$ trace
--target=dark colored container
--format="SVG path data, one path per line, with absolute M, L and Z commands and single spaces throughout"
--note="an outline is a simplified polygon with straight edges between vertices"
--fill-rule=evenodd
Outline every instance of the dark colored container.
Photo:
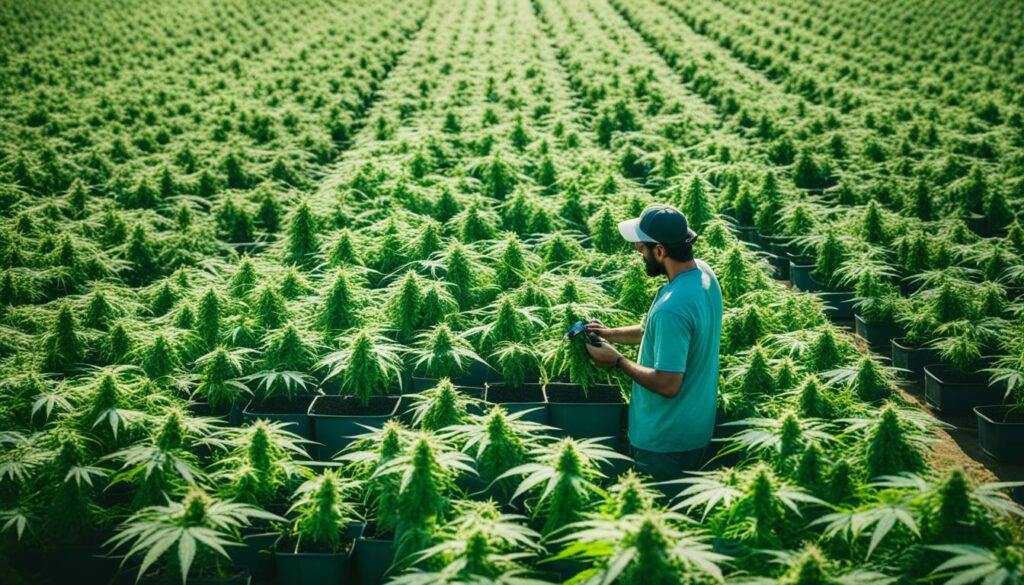
M 967 413 L 977 406 L 1002 404 L 1004 391 L 998 387 L 989 386 L 987 376 L 978 373 L 970 374 L 961 373 L 942 365 L 932 364 L 924 367 L 925 381 L 925 398 L 928 404 L 940 412 L 947 414 Z
M 789 273 L 791 284 L 797 289 L 804 292 L 816 292 L 826 290 L 825 286 L 817 281 L 811 276 L 811 272 L 814 270 L 816 265 L 813 263 L 804 264 L 791 261 Z
M 522 388 L 509 389 L 502 384 L 487 385 L 484 394 L 484 401 L 501 405 L 509 414 L 524 413 L 520 418 L 523 420 L 535 422 L 539 424 L 549 424 L 549 413 L 543 385 L 539 383 L 525 383 Z
M 790 261 L 772 253 L 765 252 L 761 254 L 766 260 L 771 268 L 771 277 L 776 280 L 781 280 L 785 281 L 790 279 Z
M 339 585 L 351 583 L 354 575 L 353 560 L 355 541 L 361 536 L 365 523 L 353 523 L 347 527 L 343 539 L 353 542 L 347 551 L 339 553 L 294 552 L 282 550 L 284 546 L 286 537 L 280 537 L 276 544 L 274 557 L 277 573 L 277 582 L 281 585 Z
M 214 576 L 201 576 L 191 575 L 188 577 L 185 585 L 249 585 L 252 580 L 247 570 L 243 567 L 230 567 L 231 576 L 227 578 L 222 578 Z M 144 576 L 136 582 L 140 585 L 163 585 L 167 583 L 168 575 L 164 574 L 160 575 Z M 132 581 L 128 582 L 134 582 L 134 574 L 137 574 L 137 568 L 132 573 Z
M 319 444 L 319 459 L 328 460 L 351 443 L 354 437 L 365 434 L 370 431 L 366 427 L 380 428 L 391 418 L 395 417 L 402 401 L 400 396 L 371 396 L 371 406 L 379 406 L 374 410 L 381 414 L 355 414 L 351 415 L 323 414 L 327 402 L 352 398 L 351 397 L 329 396 L 319 396 L 310 404 L 309 413 L 315 439 Z
M 384 539 L 373 537 L 360 537 L 355 541 L 354 550 L 354 571 L 357 582 L 363 585 L 381 585 L 390 577 L 388 573 L 394 563 L 396 553 L 394 540 L 390 539 Z
M 243 411 L 243 418 L 246 423 L 251 423 L 258 419 L 263 419 L 286 424 L 285 429 L 309 441 L 314 439 L 312 423 L 308 413 L 310 405 L 317 395 L 300 395 L 292 398 L 280 397 L 271 398 L 263 401 L 252 400 Z M 307 444 L 306 449 L 312 455 L 316 453 L 315 445 Z M 259 579 L 255 572 L 254 577 Z
M 243 407 L 239 402 L 228 408 L 221 407 L 213 408 L 208 402 L 202 401 L 197 401 L 190 404 L 188 408 L 194 416 L 211 417 L 218 417 L 225 421 L 228 426 L 238 427 L 242 425 L 243 419 Z
M 891 347 L 891 341 L 904 335 L 904 332 L 898 324 L 892 322 L 876 321 L 869 320 L 858 314 L 855 314 L 855 333 L 868 344 L 871 348 L 886 348 Z
M 745 226 L 737 225 L 735 228 L 737 238 L 748 243 L 760 246 L 761 242 L 756 227 L 752 226 Z
M 233 564 L 246 567 L 253 578 L 259 581 L 273 579 L 275 574 L 275 567 L 274 548 L 281 536 L 281 532 L 268 532 L 264 533 L 243 535 L 242 546 L 227 548 Z
M 978 419 L 979 442 L 983 451 L 1000 461 L 1012 463 L 1024 463 L 1024 408 L 1001 405 L 975 406 L 974 411 Z
M 73 583 L 87 585 L 98 585 L 110 583 L 121 570 L 123 555 L 107 555 L 108 549 L 98 545 L 69 545 L 56 547 L 26 555 L 28 564 L 25 568 L 33 572 L 39 571 L 45 580 L 52 583 Z M 138 565 L 132 568 L 131 579 L 133 583 L 138 570 Z M 19 570 L 12 566 L 13 571 Z M 8 557 L 8 561 L 14 560 Z M 18 558 L 16 553 L 14 559 Z
M 625 426 L 627 408 L 617 385 L 598 385 L 590 389 L 586 395 L 578 385 L 550 383 L 545 386 L 551 426 L 561 430 L 565 434 L 577 439 L 601 438 L 604 442 L 615 448 Z
M 844 291 L 824 292 L 825 291 L 816 293 L 822 300 L 825 304 L 825 311 L 829 318 L 836 320 L 849 320 L 853 319 L 854 313 L 854 300 L 855 294 L 852 292 Z
M 892 362 L 893 366 L 898 369 L 900 375 L 907 379 L 916 380 L 923 378 L 924 374 L 924 367 L 929 364 L 933 364 L 939 362 L 939 356 L 936 350 L 929 348 L 922 348 L 905 345 L 903 338 L 895 338 L 891 340 Z

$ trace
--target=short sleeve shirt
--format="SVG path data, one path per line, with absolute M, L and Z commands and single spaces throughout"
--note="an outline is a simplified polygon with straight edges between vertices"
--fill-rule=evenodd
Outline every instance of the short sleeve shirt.
M 660 288 L 641 324 L 643 332 L 638 361 L 640 365 L 667 372 L 679 372 L 684 374 L 679 393 L 672 398 L 666 398 L 634 382 L 629 407 L 629 438 L 634 447 L 660 453 L 686 451 L 704 447 L 711 441 L 715 420 L 719 371 L 719 356 L 722 316 L 722 299 L 720 286 L 711 267 L 701 260 L 696 260 L 697 268 L 681 273 Z

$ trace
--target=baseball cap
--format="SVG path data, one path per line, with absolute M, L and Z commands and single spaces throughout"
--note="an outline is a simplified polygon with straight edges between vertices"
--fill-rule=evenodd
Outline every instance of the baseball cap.
M 697 235 L 694 231 L 690 229 L 685 214 L 670 205 L 656 204 L 646 207 L 639 217 L 618 223 L 620 233 L 624 239 L 630 242 L 651 242 L 664 244 L 693 241 Z

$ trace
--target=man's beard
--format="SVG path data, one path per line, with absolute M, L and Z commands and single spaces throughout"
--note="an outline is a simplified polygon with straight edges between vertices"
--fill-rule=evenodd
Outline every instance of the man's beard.
M 643 257 L 647 275 L 650 277 L 654 277 L 666 274 L 666 272 L 664 264 L 659 263 L 653 258 Z

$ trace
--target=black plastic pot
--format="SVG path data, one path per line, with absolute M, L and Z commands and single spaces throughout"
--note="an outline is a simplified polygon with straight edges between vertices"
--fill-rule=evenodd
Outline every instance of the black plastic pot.
M 330 553 L 294 552 L 277 549 L 274 555 L 277 574 L 277 582 L 281 585 L 338 585 L 351 582 L 352 568 L 352 546 L 347 551 L 339 553 Z
M 847 291 L 824 291 L 816 293 L 825 303 L 825 311 L 829 318 L 836 320 L 849 320 L 853 318 L 854 314 L 854 301 L 855 293 Z
M 977 406 L 1002 404 L 1004 391 L 1000 388 L 988 385 L 988 376 L 978 373 L 961 373 L 940 364 L 932 364 L 924 366 L 925 386 L 925 398 L 928 404 L 940 412 L 948 414 L 967 413 Z
M 775 254 L 767 252 L 760 253 L 772 268 L 771 277 L 776 280 L 790 280 L 790 262 L 789 260 Z
M 982 449 L 994 458 L 1001 461 L 1015 463 L 1024 463 L 1024 408 L 998 405 L 978 406 L 973 408 L 978 420 L 979 441 Z
M 357 582 L 363 585 L 379 585 L 385 582 L 389 571 L 394 563 L 396 551 L 393 539 L 384 539 L 373 537 L 360 537 L 355 541 L 354 550 L 354 571 Z
M 39 571 L 48 582 L 58 583 L 105 584 L 111 582 L 121 569 L 121 563 L 124 557 L 120 555 L 107 555 L 108 550 L 98 545 L 71 545 L 49 548 L 37 556 L 33 556 L 29 570 Z M 133 583 L 138 567 L 132 574 Z
M 747 226 L 737 225 L 735 228 L 737 238 L 745 242 L 757 245 L 760 245 L 760 240 L 758 234 L 757 228 L 753 226 Z
M 816 292 L 826 290 L 826 286 L 814 279 L 811 274 L 816 266 L 814 263 L 799 263 L 791 259 L 789 272 L 790 280 L 794 288 L 806 292 Z
M 855 333 L 868 344 L 871 348 L 886 348 L 891 347 L 891 341 L 904 335 L 903 329 L 897 324 L 892 322 L 874 321 L 865 318 L 859 314 L 855 314 Z
M 402 401 L 400 396 L 372 396 L 368 408 L 359 407 L 356 398 L 349 396 L 319 396 L 310 404 L 309 413 L 315 439 L 319 444 L 319 460 L 328 460 L 351 443 L 354 437 L 370 432 L 366 427 L 381 428 L 387 420 L 395 417 Z M 353 414 L 332 414 L 340 411 L 349 411 Z M 358 413 L 362 409 L 366 414 Z
M 758 236 L 761 243 L 762 249 L 787 261 L 790 259 L 790 245 L 792 238 L 788 236 L 764 235 L 759 232 Z
M 917 347 L 905 344 L 904 338 L 895 338 L 891 340 L 892 363 L 895 368 L 899 368 L 898 373 L 905 378 L 915 380 L 922 379 L 924 375 L 924 367 L 929 364 L 933 364 L 939 362 L 939 356 L 936 350 L 925 347 Z
M 549 413 L 544 391 L 543 385 L 539 383 L 526 383 L 520 388 L 509 388 L 503 384 L 487 385 L 484 394 L 484 401 L 500 405 L 510 414 L 523 413 L 520 419 L 541 424 L 549 424 Z
M 281 532 L 266 532 L 262 533 L 244 535 L 242 539 L 242 546 L 230 547 L 228 551 L 234 564 L 239 566 L 246 567 L 253 578 L 259 581 L 271 579 L 275 576 L 275 567 L 274 548 L 281 536 Z
M 252 581 L 251 576 L 246 568 L 242 567 L 230 567 L 230 577 L 224 578 L 213 576 L 190 575 L 184 585 L 249 585 Z M 151 574 L 142 576 L 137 582 L 140 585 L 165 585 L 168 581 L 168 575 Z
M 230 407 L 220 407 L 214 408 L 208 402 L 202 401 L 191 402 L 188 408 L 191 413 L 195 416 L 207 416 L 218 417 L 222 419 L 230 426 L 237 427 L 242 425 L 243 419 L 243 406 L 239 403 L 234 404 Z
M 588 390 L 586 395 L 578 385 L 572 384 L 548 383 L 545 388 L 551 425 L 567 435 L 577 439 L 600 438 L 612 447 L 616 447 L 625 425 L 627 406 L 617 385 L 598 385 Z
M 243 411 L 243 416 L 246 423 L 251 423 L 258 419 L 264 419 L 274 422 L 280 422 L 285 424 L 287 430 L 307 440 L 313 440 L 313 433 L 312 424 L 308 413 L 310 405 L 317 395 L 300 395 L 292 398 L 282 397 L 274 397 L 261 401 L 252 400 Z M 316 451 L 308 445 L 310 451 Z

